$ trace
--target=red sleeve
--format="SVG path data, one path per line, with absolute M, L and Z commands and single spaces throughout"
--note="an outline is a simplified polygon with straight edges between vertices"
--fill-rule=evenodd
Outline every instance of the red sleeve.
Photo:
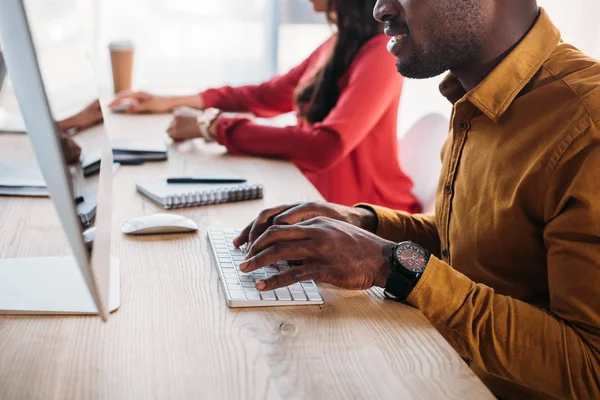
M 378 36 L 366 44 L 357 56 L 348 73 L 348 84 L 341 94 L 337 104 L 323 122 L 305 127 L 288 127 L 282 128 L 257 125 L 246 119 L 234 118 L 222 118 L 218 126 L 218 141 L 234 153 L 247 153 L 264 156 L 273 156 L 291 159 L 301 168 L 308 171 L 316 171 L 325 170 L 349 154 L 369 133 L 380 119 L 392 101 L 396 100 L 401 90 L 402 78 L 396 69 L 394 59 L 385 48 L 386 36 Z
M 260 85 L 252 85 L 233 88 L 228 86 L 220 88 L 207 90 L 201 94 L 206 107 L 215 107 L 228 112 L 249 112 L 259 117 L 268 118 L 294 111 L 294 94 L 301 78 L 312 61 L 317 57 L 328 42 L 325 42 L 303 62 L 284 75 L 276 77 Z

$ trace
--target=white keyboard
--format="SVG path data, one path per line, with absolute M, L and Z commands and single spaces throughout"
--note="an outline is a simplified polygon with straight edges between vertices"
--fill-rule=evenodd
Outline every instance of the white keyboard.
M 250 273 L 245 273 L 239 270 L 239 266 L 245 257 L 245 248 L 236 248 L 231 242 L 241 231 L 233 229 L 210 229 L 208 234 L 211 249 L 215 259 L 228 306 L 233 307 L 255 307 L 301 305 L 318 305 L 323 304 L 323 299 L 314 281 L 306 281 L 272 291 L 266 292 L 260 292 L 255 288 L 255 284 L 258 280 L 262 280 L 290 269 L 287 263 L 281 262 L 276 265 L 264 267 Z

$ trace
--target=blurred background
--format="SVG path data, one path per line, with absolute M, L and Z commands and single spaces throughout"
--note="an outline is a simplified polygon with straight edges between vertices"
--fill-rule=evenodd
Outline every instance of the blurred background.
M 61 57 L 67 47 L 85 42 L 90 50 L 89 56 L 96 69 L 99 84 L 109 86 L 111 77 L 107 46 L 109 42 L 121 39 L 132 39 L 136 45 L 134 87 L 162 93 L 191 93 L 214 85 L 256 83 L 287 70 L 301 61 L 332 33 L 324 18 L 315 16 L 308 0 L 25 0 L 42 58 Z M 564 40 L 573 44 L 594 57 L 600 58 L 600 0 L 538 0 L 562 31 Z M 438 93 L 437 86 L 442 76 L 426 80 L 407 80 L 404 86 L 399 118 L 399 136 L 403 135 L 414 122 L 430 112 L 437 112 L 449 116 L 451 106 Z M 74 64 L 63 74 L 62 87 L 56 90 L 72 98 L 74 105 L 81 97 L 93 95 L 81 89 L 85 80 L 89 85 L 89 75 L 80 73 L 83 69 Z

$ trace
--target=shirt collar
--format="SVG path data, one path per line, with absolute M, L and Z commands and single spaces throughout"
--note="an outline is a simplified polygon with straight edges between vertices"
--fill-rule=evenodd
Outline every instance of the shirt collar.
M 507 57 L 476 87 L 466 94 L 458 79 L 450 73 L 444 79 L 440 85 L 440 92 L 453 104 L 464 97 L 496 123 L 506 111 L 518 95 L 530 81 L 557 46 L 561 39 L 560 32 L 554 25 L 545 10 L 540 7 L 540 15 L 532 28 L 523 39 Z

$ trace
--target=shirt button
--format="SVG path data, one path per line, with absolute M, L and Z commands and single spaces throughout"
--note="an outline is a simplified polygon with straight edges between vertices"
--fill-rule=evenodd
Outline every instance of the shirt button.
M 463 120 L 459 122 L 458 126 L 460 130 L 466 130 L 468 125 L 467 124 L 464 120 Z
M 449 184 L 448 183 L 445 187 L 445 190 L 446 194 L 451 195 L 452 193 L 452 186 Z
M 443 249 L 441 254 L 444 259 L 448 259 L 449 257 L 449 251 L 447 249 Z

